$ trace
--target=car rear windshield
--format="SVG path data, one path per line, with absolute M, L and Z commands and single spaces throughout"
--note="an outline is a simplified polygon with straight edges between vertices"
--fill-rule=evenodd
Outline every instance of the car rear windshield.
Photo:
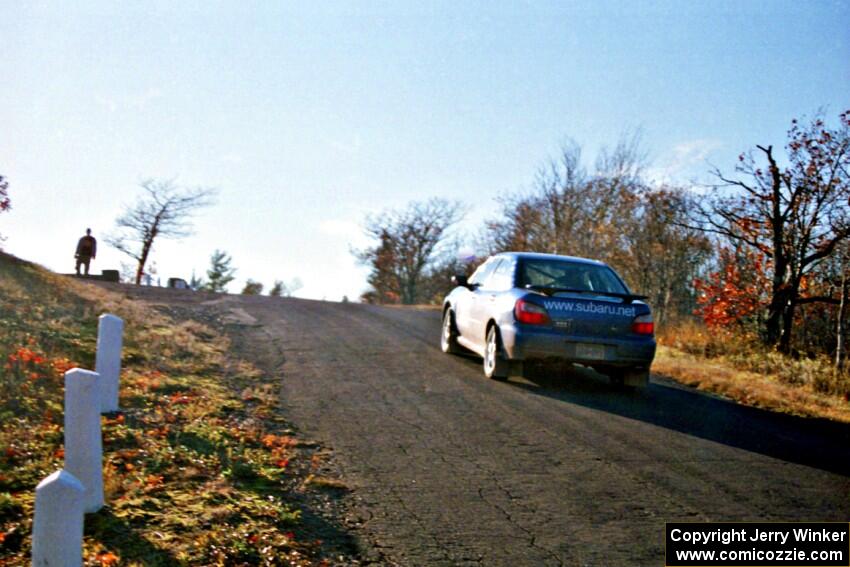
M 517 280 L 518 286 L 523 287 L 530 285 L 605 293 L 629 293 L 622 282 L 608 266 L 554 259 L 526 259 L 522 261 Z

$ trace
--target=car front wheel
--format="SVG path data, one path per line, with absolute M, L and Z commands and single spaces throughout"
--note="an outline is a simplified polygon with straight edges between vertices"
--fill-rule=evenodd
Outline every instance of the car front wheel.
M 440 343 L 442 352 L 446 353 L 455 354 L 461 352 L 461 347 L 457 341 L 458 334 L 453 314 L 450 309 L 446 309 L 443 319 L 441 334 L 441 339 Z
M 508 377 L 508 373 L 509 363 L 502 356 L 501 342 L 497 326 L 493 325 L 488 331 L 487 335 L 484 359 L 483 362 L 484 374 L 489 378 L 496 380 L 505 381 Z

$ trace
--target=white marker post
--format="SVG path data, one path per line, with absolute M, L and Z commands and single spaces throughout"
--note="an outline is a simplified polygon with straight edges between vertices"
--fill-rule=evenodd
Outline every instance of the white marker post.
M 124 323 L 122 319 L 112 314 L 104 314 L 99 317 L 99 327 L 97 345 L 96 365 L 95 370 L 100 376 L 102 383 L 100 387 L 102 399 L 100 407 L 101 414 L 119 410 L 119 384 Z
M 97 511 L 104 505 L 102 463 L 102 444 L 100 411 L 101 393 L 99 387 L 100 378 L 96 372 L 75 368 L 65 372 L 64 434 L 65 470 L 75 476 L 85 488 L 84 503 L 84 511 L 88 513 Z
M 32 563 L 33 567 L 64 566 L 82 566 L 82 547 L 84 520 L 84 488 L 80 481 L 67 471 L 62 470 L 54 473 L 43 480 L 36 488 L 35 511 L 32 534 Z

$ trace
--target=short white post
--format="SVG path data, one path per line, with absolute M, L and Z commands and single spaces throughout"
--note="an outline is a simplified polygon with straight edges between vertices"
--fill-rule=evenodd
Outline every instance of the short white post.
M 84 512 L 97 512 L 104 505 L 102 463 L 102 445 L 100 407 L 101 395 L 99 387 L 99 377 L 96 372 L 75 368 L 65 372 L 64 435 L 65 469 L 79 480 L 85 489 L 84 502 Z
M 40 482 L 36 489 L 35 512 L 32 533 L 32 566 L 37 567 L 58 566 L 69 567 L 82 565 L 82 548 L 84 517 L 84 488 L 78 479 L 66 471 L 61 470 L 55 472 Z
M 119 410 L 119 381 L 120 375 L 123 332 L 123 319 L 111 314 L 104 314 L 99 317 L 99 327 L 97 344 L 96 365 L 95 370 L 100 376 L 102 383 L 100 387 L 102 398 L 100 409 L 102 413 L 113 412 Z

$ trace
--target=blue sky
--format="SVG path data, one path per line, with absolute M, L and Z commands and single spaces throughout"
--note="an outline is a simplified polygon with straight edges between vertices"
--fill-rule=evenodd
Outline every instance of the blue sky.
M 739 153 L 759 143 L 781 146 L 790 120 L 825 107 L 831 120 L 850 105 L 850 2 L 537 2 L 331 2 L 318 9 L 312 3 L 242 2 L 24 3 L 0 0 L 0 77 L 0 173 L 8 177 L 14 210 L 0 218 L 5 250 L 60 271 L 72 271 L 75 241 L 89 225 L 102 244 L 94 269 L 117 268 L 124 257 L 101 242 L 124 205 L 133 202 L 143 177 L 176 178 L 179 184 L 219 187 L 218 204 L 197 216 L 195 235 L 181 241 L 156 243 L 153 256 L 161 278 L 204 273 L 212 250 L 222 248 L 232 255 L 240 278 L 230 289 L 237 292 L 247 277 L 266 283 L 299 277 L 305 284 L 299 296 L 322 298 L 356 297 L 365 285 L 365 269 L 358 267 L 348 250 L 366 244 L 359 227 L 365 214 L 435 196 L 464 200 L 472 208 L 461 229 L 473 234 L 496 209 L 495 196 L 529 186 L 536 168 L 569 136 L 583 145 L 590 160 L 601 145 L 612 145 L 626 128 L 642 128 L 653 177 L 680 182 L 704 178 L 711 162 L 730 172 Z

